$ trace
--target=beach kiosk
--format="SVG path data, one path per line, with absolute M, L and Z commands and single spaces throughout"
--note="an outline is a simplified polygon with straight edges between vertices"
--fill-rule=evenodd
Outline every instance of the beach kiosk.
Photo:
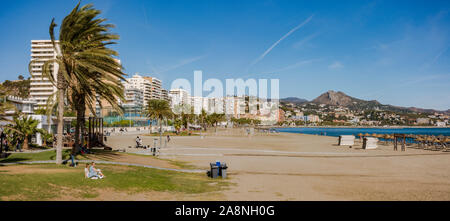
M 339 136 L 339 138 L 338 145 L 341 146 L 353 146 L 354 144 L 355 137 L 352 135 L 343 135 Z
M 373 137 L 365 137 L 363 140 L 363 149 L 376 149 L 377 147 L 377 145 L 378 139 Z

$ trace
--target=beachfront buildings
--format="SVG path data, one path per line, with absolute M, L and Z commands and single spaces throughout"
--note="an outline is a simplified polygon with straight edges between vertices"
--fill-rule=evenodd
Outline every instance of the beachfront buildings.
M 169 95 L 171 102 L 171 107 L 173 108 L 178 105 L 191 105 L 190 96 L 190 94 L 185 90 L 180 88 L 178 89 L 172 89 L 169 91 Z
M 430 124 L 430 119 L 428 118 L 417 118 L 416 121 L 417 124 L 421 125 L 425 125 Z
M 34 61 L 31 67 L 30 72 L 31 76 L 30 91 L 30 98 L 36 101 L 35 109 L 45 107 L 49 98 L 54 95 L 57 89 L 51 82 L 48 77 L 44 77 L 42 73 L 42 67 L 45 62 L 56 57 L 57 54 L 53 47 L 51 40 L 31 40 L 31 60 Z M 57 63 L 53 63 L 50 68 L 53 74 L 53 76 L 56 80 L 57 75 L 58 67 Z
M 161 99 L 166 101 L 170 102 L 169 92 L 165 89 L 161 89 Z
M 132 78 L 127 78 L 125 82 L 123 82 L 125 88 L 135 88 L 141 90 L 143 93 L 143 100 L 145 106 L 149 100 L 152 99 L 152 82 L 147 79 L 144 77 L 138 74 L 136 74 L 131 77 Z
M 132 88 L 126 88 L 125 91 L 125 101 L 121 102 L 121 105 L 124 110 L 125 115 L 126 114 L 131 114 L 131 113 L 135 115 L 140 114 L 144 106 L 143 93 L 143 91 L 137 88 L 130 87 Z
M 168 94 L 167 91 L 162 88 L 162 82 L 160 79 L 153 77 L 146 76 L 142 76 L 138 74 L 136 74 L 129 78 L 123 83 L 125 88 L 135 88 L 141 90 L 143 93 L 143 104 L 144 106 L 149 102 L 147 101 L 154 99 L 161 100 L 169 100 Z
M 257 99 L 251 99 L 247 96 L 208 97 L 190 96 L 189 92 L 183 89 L 172 89 L 169 93 L 171 100 L 171 107 L 176 113 L 182 110 L 198 115 L 204 110 L 207 114 L 211 114 L 215 113 L 220 114 L 226 114 L 227 119 L 236 118 L 243 118 L 256 119 L 260 120 L 262 124 L 266 124 L 270 125 L 274 124 L 279 120 L 278 107 L 279 107 L 277 102 L 267 101 L 262 102 Z M 183 106 L 185 108 L 178 109 Z M 251 107 L 253 104 L 254 108 Z
M 158 100 L 162 99 L 162 81 L 154 77 L 142 77 L 149 82 L 150 82 L 151 86 L 150 93 L 151 98 L 149 99 L 154 99 Z
M 441 121 L 437 121 L 439 122 L 436 122 L 436 126 L 439 127 L 445 127 L 446 126 L 446 122 Z
M 202 110 L 207 111 L 208 109 L 208 102 L 207 98 L 201 97 L 192 96 L 191 98 L 190 96 L 190 104 L 193 109 L 193 114 L 199 115 L 200 113 L 201 115 Z

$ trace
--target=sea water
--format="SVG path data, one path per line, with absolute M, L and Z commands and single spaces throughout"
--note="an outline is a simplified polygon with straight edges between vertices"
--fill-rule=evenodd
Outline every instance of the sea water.
M 450 136 L 450 128 L 404 128 L 332 128 L 322 127 L 324 128 L 316 127 L 303 127 L 299 128 L 275 128 L 276 131 L 280 132 L 299 133 L 306 134 L 321 135 L 332 136 L 337 137 L 341 135 L 356 135 L 360 133 L 365 134 L 367 133 L 371 135 L 374 133 L 377 134 L 391 134 L 396 133 L 403 134 L 426 135 L 432 135 L 437 136 L 441 135 L 446 136 Z

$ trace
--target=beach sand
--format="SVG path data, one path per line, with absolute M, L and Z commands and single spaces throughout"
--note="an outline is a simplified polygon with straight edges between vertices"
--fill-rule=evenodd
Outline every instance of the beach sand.
M 213 200 L 450 200 L 450 152 L 433 151 L 411 148 L 407 148 L 405 152 L 393 150 L 392 144 L 386 145 L 381 142 L 378 149 L 372 150 L 363 150 L 359 142 L 351 148 L 344 146 L 337 146 L 337 137 L 285 133 L 273 134 L 258 134 L 250 136 L 220 131 L 216 133 L 210 132 L 204 137 L 198 136 L 171 137 L 171 141 L 161 151 L 160 158 L 187 162 L 193 166 L 207 170 L 210 162 L 220 161 L 228 164 L 228 178 L 233 185 Z M 135 135 L 110 136 L 107 143 L 115 149 L 127 148 L 127 152 L 142 151 L 126 147 L 134 145 Z M 149 145 L 153 143 L 152 139 L 158 137 L 143 136 L 144 144 Z

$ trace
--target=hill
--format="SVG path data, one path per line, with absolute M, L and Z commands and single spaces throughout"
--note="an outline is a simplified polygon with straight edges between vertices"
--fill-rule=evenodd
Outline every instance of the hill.
M 308 102 L 308 100 L 300 98 L 294 97 L 286 97 L 288 98 L 284 98 L 280 99 L 281 102 L 292 103 L 296 104 L 300 104 Z
M 368 101 L 356 98 L 349 96 L 344 93 L 339 91 L 337 92 L 331 90 L 322 94 L 310 102 L 317 104 L 323 104 L 337 106 L 341 106 L 346 107 L 353 110 L 372 110 L 376 109 L 390 111 L 407 113 L 411 113 L 415 112 L 420 113 L 427 113 L 431 114 L 436 112 L 441 113 L 449 114 L 450 110 L 445 111 L 441 111 L 432 109 L 425 109 L 413 107 L 402 107 L 390 105 L 382 104 L 376 100 L 372 100 Z

